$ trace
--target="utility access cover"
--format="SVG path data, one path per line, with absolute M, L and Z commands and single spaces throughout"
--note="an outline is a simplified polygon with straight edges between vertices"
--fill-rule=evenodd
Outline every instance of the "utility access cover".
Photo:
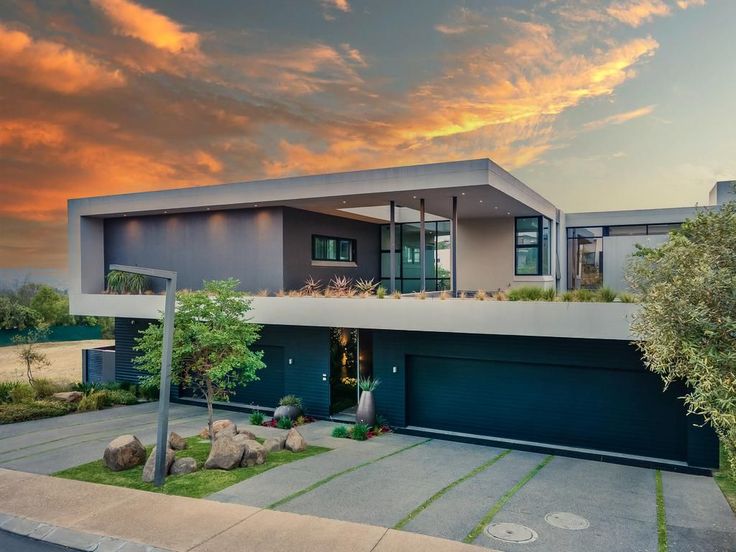
M 545 517 L 545 521 L 552 526 L 563 529 L 574 530 L 580 530 L 588 528 L 590 524 L 586 519 L 575 514 L 564 512 L 550 512 Z
M 535 541 L 539 536 L 533 529 L 519 524 L 511 523 L 497 523 L 489 524 L 485 529 L 485 533 L 492 538 L 506 542 L 517 543 L 527 543 Z

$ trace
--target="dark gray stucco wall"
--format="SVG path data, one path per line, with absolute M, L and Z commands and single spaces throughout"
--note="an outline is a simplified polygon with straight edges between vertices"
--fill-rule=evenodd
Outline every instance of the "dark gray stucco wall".
M 232 277 L 240 279 L 242 290 L 257 291 L 264 288 L 273 289 L 283 287 L 283 220 L 281 208 L 261 208 L 129 217 L 104 220 L 105 273 L 111 263 L 143 266 L 177 271 L 179 289 L 200 289 L 204 280 L 221 279 Z M 155 284 L 153 290 L 161 290 L 161 284 Z
M 284 208 L 283 216 L 284 224 L 284 285 L 286 289 L 297 289 L 303 286 L 308 275 L 321 280 L 325 286 L 334 275 L 345 275 L 353 279 L 362 278 L 379 280 L 380 266 L 380 227 L 376 224 L 291 208 Z M 312 238 L 315 234 L 335 237 L 356 239 L 357 243 L 357 267 L 325 267 L 311 266 Z

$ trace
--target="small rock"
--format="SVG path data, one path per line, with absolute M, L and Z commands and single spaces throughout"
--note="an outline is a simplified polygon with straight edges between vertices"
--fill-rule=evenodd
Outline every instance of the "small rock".
M 175 459 L 171 467 L 170 472 L 171 475 L 178 475 L 191 473 L 196 471 L 198 467 L 195 459 L 191 457 L 185 457 L 181 458 Z
M 228 419 L 222 420 L 217 420 L 213 422 L 213 432 L 216 438 L 219 432 L 228 427 L 232 426 L 234 433 L 237 433 L 237 428 L 234 422 Z M 209 438 L 209 431 L 208 426 L 205 426 L 199 434 L 200 437 L 205 438 Z
M 257 440 L 255 434 L 247 430 L 243 429 L 239 429 L 238 432 L 239 435 L 246 435 L 249 439 L 253 440 Z
M 146 462 L 143 470 L 142 479 L 145 482 L 150 483 L 154 481 L 155 474 L 156 452 L 156 447 L 154 446 Z M 167 447 L 165 465 L 165 474 L 168 474 L 171 467 L 175 459 L 175 452 Z
M 183 450 L 187 448 L 187 443 L 185 439 L 175 432 L 171 432 L 169 437 L 168 444 L 171 449 L 176 450 Z
M 69 403 L 75 403 L 80 401 L 83 397 L 83 393 L 78 391 L 69 391 L 67 392 L 60 392 L 52 394 L 52 398 L 58 400 Z
M 273 437 L 266 440 L 263 445 L 267 452 L 275 452 L 284 450 L 286 440 L 286 436 L 284 434 L 283 436 Z
M 123 435 L 110 442 L 105 449 L 103 456 L 103 463 L 110 469 L 114 471 L 120 471 L 132 468 L 145 462 L 146 460 L 146 454 L 145 449 L 139 439 L 132 435 Z
M 267 456 L 267 452 L 263 446 L 255 440 L 245 440 L 245 448 L 243 457 L 241 461 L 241 467 L 251 467 L 255 465 L 259 465 L 264 463 Z
M 240 464 L 245 448 L 244 440 L 239 440 L 232 437 L 224 437 L 215 440 L 212 444 L 211 451 L 205 463 L 205 469 L 222 469 L 229 470 L 235 468 Z
M 285 448 L 293 452 L 299 452 L 304 451 L 307 447 L 307 442 L 303 437 L 295 428 L 291 428 L 287 434 L 285 444 Z

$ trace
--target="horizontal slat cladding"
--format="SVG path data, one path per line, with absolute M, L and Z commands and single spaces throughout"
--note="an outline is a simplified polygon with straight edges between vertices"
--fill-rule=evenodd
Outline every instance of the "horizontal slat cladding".
M 103 378 L 102 352 L 92 349 L 88 349 L 83 352 L 86 356 L 86 383 L 97 383 L 102 382 Z
M 261 349 L 264 353 L 263 360 L 266 366 L 257 372 L 258 380 L 249 383 L 245 386 L 238 387 L 230 401 L 268 407 L 276 407 L 280 398 L 285 394 L 284 387 L 284 352 L 283 347 L 275 346 L 268 346 L 260 344 L 253 347 L 257 350 Z
M 145 330 L 152 321 L 145 319 L 116 318 L 115 321 L 115 380 L 121 382 L 125 381 L 137 384 L 142 373 L 133 363 L 133 358 L 137 355 L 133 349 L 135 345 L 135 340 L 138 336 L 139 332 Z
M 659 378 L 645 369 L 634 346 L 618 341 L 386 331 L 374 331 L 374 375 L 384 382 L 375 392 L 377 411 L 397 426 L 414 425 L 447 430 L 694 462 L 693 465 L 710 466 L 717 457 L 717 446 L 710 428 L 691 428 L 692 422 L 678 397 L 685 392 L 681 385 L 674 385 L 665 393 Z

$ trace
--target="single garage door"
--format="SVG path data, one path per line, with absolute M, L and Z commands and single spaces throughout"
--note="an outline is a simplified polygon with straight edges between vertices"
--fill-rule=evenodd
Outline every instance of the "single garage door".
M 231 401 L 268 407 L 278 406 L 278 402 L 284 393 L 284 353 L 282 347 L 274 346 L 258 346 L 264 353 L 263 360 L 266 366 L 257 372 L 259 380 L 250 383 L 246 386 L 237 388 L 235 395 L 231 397 Z
M 418 356 L 408 356 L 407 361 L 407 425 L 452 431 L 668 459 L 686 460 L 686 422 L 682 405 L 676 397 L 682 394 L 682 389 L 671 389 L 663 394 L 660 378 L 644 370 L 620 370 L 544 364 L 532 364 Z

